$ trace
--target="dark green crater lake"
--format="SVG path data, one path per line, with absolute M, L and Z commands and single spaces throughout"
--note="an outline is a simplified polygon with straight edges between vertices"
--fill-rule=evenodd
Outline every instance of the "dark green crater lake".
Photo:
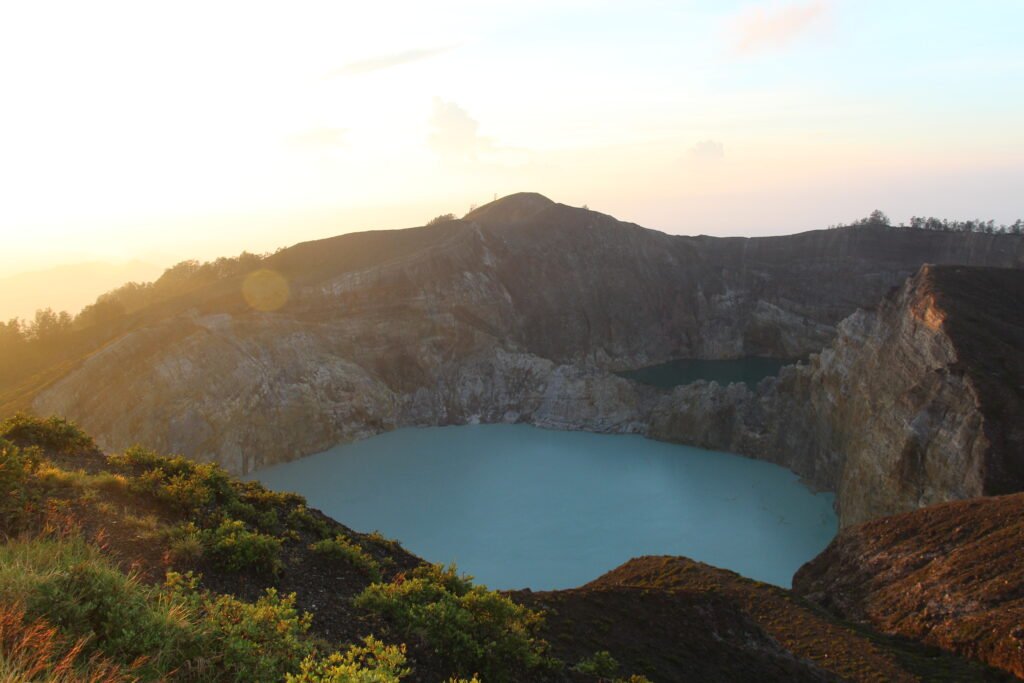
M 618 373 L 623 377 L 663 389 L 670 389 L 676 386 L 689 384 L 699 380 L 716 381 L 720 384 L 744 383 L 753 388 L 765 377 L 776 376 L 783 367 L 797 361 L 793 360 L 763 357 L 747 357 L 738 359 L 720 360 L 679 359 L 656 365 Z
M 794 571 L 825 548 L 838 529 L 831 494 L 813 493 L 785 468 L 740 456 L 650 440 L 634 435 L 613 435 L 545 430 L 526 425 L 471 425 L 465 426 L 401 429 L 295 461 L 260 470 L 249 476 L 276 490 L 299 492 L 310 504 L 358 531 L 379 530 L 431 562 L 456 562 L 460 569 L 492 588 L 560 589 L 581 585 L 633 557 L 650 554 L 682 555 L 788 588 Z

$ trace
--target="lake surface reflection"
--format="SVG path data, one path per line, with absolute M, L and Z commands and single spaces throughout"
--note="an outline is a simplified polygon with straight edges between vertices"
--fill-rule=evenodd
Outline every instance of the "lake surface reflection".
M 525 425 L 470 425 L 466 426 L 401 429 L 249 475 L 276 490 L 299 492 L 313 506 L 358 531 L 379 530 L 430 562 L 452 562 L 491 588 L 557 589 L 578 586 L 636 556 L 648 554 L 682 555 L 788 588 L 794 571 L 827 546 L 838 528 L 830 494 L 813 493 L 785 468 L 735 455 L 649 440 L 638 436 L 552 431 Z

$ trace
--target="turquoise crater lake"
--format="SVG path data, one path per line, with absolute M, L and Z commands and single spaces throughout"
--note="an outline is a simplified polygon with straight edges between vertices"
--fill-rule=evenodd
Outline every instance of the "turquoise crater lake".
M 312 506 L 359 531 L 379 530 L 430 562 L 456 562 L 460 569 L 492 588 L 560 589 L 581 585 L 631 558 L 649 554 L 682 555 L 787 588 L 796 569 L 825 548 L 837 531 L 832 494 L 812 493 L 788 469 L 735 455 L 649 440 L 639 436 L 546 430 L 526 425 L 469 425 L 463 426 L 400 429 L 249 475 L 275 490 L 300 492 Z

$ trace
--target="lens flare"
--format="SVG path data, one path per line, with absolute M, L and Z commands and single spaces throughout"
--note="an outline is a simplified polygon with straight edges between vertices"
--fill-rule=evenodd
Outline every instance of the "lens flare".
M 288 282 L 280 273 L 267 269 L 263 269 L 253 272 L 246 276 L 242 286 L 242 293 L 247 303 L 254 309 L 265 312 L 278 310 L 286 304 L 290 295 L 290 288 Z

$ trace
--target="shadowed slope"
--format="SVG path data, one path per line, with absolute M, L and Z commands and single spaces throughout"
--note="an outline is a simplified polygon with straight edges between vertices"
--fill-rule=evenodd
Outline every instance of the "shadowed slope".
M 685 558 L 661 556 L 635 558 L 577 590 L 582 593 L 600 594 L 613 591 L 652 592 L 667 592 L 671 595 L 701 596 L 706 600 L 714 599 L 739 612 L 793 657 L 809 663 L 843 681 L 937 681 L 1000 680 L 1000 676 L 979 666 L 970 665 L 954 657 L 942 656 L 910 643 L 881 637 L 867 629 L 856 629 L 824 613 L 786 590 L 743 578 L 736 574 Z
M 993 495 L 1020 490 L 1024 484 L 1024 334 L 1024 274 L 1016 270 L 957 267 L 936 267 L 931 269 L 933 285 L 938 307 L 947 313 L 943 324 L 957 351 L 959 369 L 970 377 L 979 398 L 980 409 L 985 418 L 985 434 L 992 446 L 1003 457 L 991 460 L 985 474 L 986 487 Z

